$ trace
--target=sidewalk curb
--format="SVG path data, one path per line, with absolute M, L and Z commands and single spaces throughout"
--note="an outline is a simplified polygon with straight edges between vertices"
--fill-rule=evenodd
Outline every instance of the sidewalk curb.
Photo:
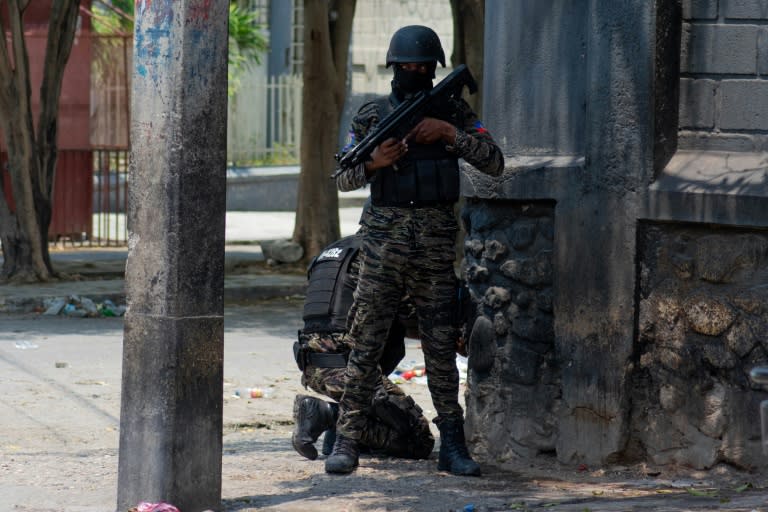
M 233 304 L 290 297 L 304 297 L 306 290 L 306 282 L 302 279 L 281 278 L 272 283 L 224 286 L 224 304 Z M 0 298 L 0 314 L 21 314 L 39 312 L 44 308 L 46 302 L 57 298 L 66 298 L 75 294 L 64 291 L 64 286 L 61 293 L 43 293 L 33 296 L 27 295 L 8 296 Z M 91 293 L 80 291 L 78 295 L 89 298 L 96 303 L 102 303 L 108 300 L 116 304 L 126 304 L 126 292 L 95 291 Z M 1 288 L 12 288 L 9 286 Z

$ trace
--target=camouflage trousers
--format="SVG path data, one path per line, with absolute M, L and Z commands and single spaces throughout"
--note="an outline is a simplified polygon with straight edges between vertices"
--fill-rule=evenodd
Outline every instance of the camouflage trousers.
M 451 208 L 375 208 L 364 214 L 363 221 L 366 230 L 361 249 L 362 264 L 353 304 L 354 318 L 348 334 L 348 342 L 352 349 L 345 374 L 345 389 L 341 401 L 337 431 L 353 439 L 361 439 L 373 397 L 380 382 L 379 361 L 382 356 L 389 327 L 395 317 L 400 299 L 407 293 L 415 305 L 430 394 L 437 413 L 436 424 L 446 417 L 463 417 L 463 411 L 458 401 L 459 378 L 456 363 L 456 343 L 458 331 L 452 324 L 451 314 L 457 282 L 454 269 L 456 222 Z
M 435 441 L 430 430 L 428 420 L 423 416 L 421 408 L 395 384 L 379 372 L 379 376 L 371 404 L 359 437 L 361 443 L 375 452 L 382 452 L 387 455 L 406 458 L 427 458 L 432 452 Z M 320 368 L 310 365 L 305 368 L 302 377 L 302 384 L 311 389 L 336 401 L 340 401 L 344 390 L 345 368 Z M 309 334 L 309 347 L 313 350 L 323 352 L 335 352 L 343 347 L 340 334 Z

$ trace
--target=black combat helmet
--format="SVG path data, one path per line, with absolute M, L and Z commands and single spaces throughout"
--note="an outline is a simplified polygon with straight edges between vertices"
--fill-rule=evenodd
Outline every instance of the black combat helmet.
M 386 59 L 387 68 L 393 63 L 403 63 L 439 62 L 445 68 L 445 56 L 439 38 L 435 32 L 428 27 L 419 25 L 404 26 L 395 32 L 390 43 Z

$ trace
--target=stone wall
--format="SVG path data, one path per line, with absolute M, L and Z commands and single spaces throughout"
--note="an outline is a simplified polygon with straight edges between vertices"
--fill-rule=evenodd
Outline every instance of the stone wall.
M 554 236 L 554 205 L 547 203 L 529 203 L 507 202 L 491 205 L 469 203 L 463 222 L 471 234 L 465 241 L 465 273 L 476 308 L 471 330 L 469 367 L 473 398 L 469 403 L 467 431 L 485 434 L 470 438 L 475 450 L 486 458 L 492 455 L 498 463 L 521 457 L 530 457 L 542 452 L 554 452 L 556 436 L 556 420 L 552 410 L 557 406 L 560 390 L 560 377 L 554 353 L 553 294 L 552 256 Z M 487 421 L 494 426 L 488 432 L 482 427 Z
M 641 232 L 639 317 L 636 367 L 633 382 L 631 447 L 640 451 L 633 454 L 657 463 L 682 463 L 705 469 L 723 461 L 741 467 L 761 465 L 759 404 L 768 394 L 749 382 L 749 370 L 768 360 L 768 248 L 768 232 L 761 230 L 714 229 L 707 226 L 649 224 Z
M 502 465 L 552 452 L 562 464 L 618 462 L 678 463 L 705 469 L 720 462 L 748 468 L 760 462 L 757 404 L 767 394 L 747 381 L 750 368 L 768 362 L 767 342 L 761 338 L 768 323 L 768 156 L 761 141 L 768 133 L 768 82 L 762 75 L 768 68 L 768 4 L 755 0 L 629 0 L 519 1 L 487 0 L 485 48 L 493 48 L 493 64 L 485 67 L 483 96 L 488 127 L 506 154 L 505 174 L 496 180 L 467 167 L 461 182 L 466 204 L 465 273 L 478 311 L 471 325 L 466 430 L 473 451 L 484 463 Z

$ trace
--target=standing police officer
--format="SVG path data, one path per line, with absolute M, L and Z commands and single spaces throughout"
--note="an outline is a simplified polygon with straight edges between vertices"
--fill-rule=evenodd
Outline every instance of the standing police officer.
M 453 207 L 459 196 L 459 157 L 486 174 L 497 176 L 503 171 L 503 155 L 491 136 L 465 101 L 459 99 L 432 111 L 402 140 L 388 139 L 374 150 L 369 161 L 338 173 L 337 187 L 344 192 L 370 184 L 372 205 L 361 217 L 363 236 L 361 254 L 363 261 L 354 300 L 355 316 L 347 337 L 352 348 L 346 369 L 344 393 L 340 403 L 336 442 L 325 466 L 327 473 L 351 473 L 358 465 L 360 440 L 380 375 L 378 370 L 389 328 L 401 298 L 407 293 L 415 303 L 430 393 L 437 413 L 435 420 L 441 435 L 438 469 L 461 475 L 480 475 L 480 467 L 470 456 L 466 447 L 463 426 L 463 411 L 458 400 L 459 378 L 455 360 L 457 331 L 451 320 L 457 280 L 454 269 L 455 237 L 458 229 Z M 391 96 L 362 106 L 352 123 L 345 152 L 362 140 L 371 129 L 400 103 L 420 92 L 431 89 L 437 63 L 445 66 L 445 57 L 438 36 L 426 26 L 406 26 L 392 36 L 385 65 L 394 67 Z

